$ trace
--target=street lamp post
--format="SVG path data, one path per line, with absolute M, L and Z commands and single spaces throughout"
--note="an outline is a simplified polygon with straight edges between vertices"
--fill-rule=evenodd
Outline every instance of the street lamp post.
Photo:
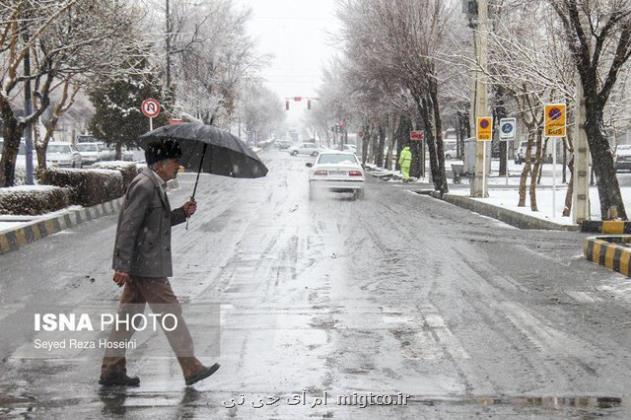
M 476 126 L 477 118 L 489 115 L 488 106 L 487 81 L 483 70 L 486 69 L 487 61 L 487 41 L 488 11 L 487 0 L 463 0 L 463 10 L 467 15 L 469 22 L 469 27 L 473 29 L 474 33 L 474 44 L 476 59 L 474 98 L 472 102 L 472 126 Z M 482 142 L 478 141 L 476 144 L 476 157 L 474 178 L 471 184 L 471 191 L 470 193 L 472 197 L 483 197 L 488 195 L 487 192 L 488 177 L 485 176 L 490 166 L 490 159 L 484 159 L 486 148 L 486 154 L 490 156 L 490 142 Z

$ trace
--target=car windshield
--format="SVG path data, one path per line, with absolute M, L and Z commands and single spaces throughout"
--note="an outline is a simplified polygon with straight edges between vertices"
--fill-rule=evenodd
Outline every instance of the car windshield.
M 354 155 L 348 154 L 321 154 L 318 160 L 318 164 L 357 164 L 357 161 Z
M 99 150 L 98 149 L 97 145 L 93 144 L 78 144 L 77 147 L 80 152 L 96 152 Z
M 61 153 L 66 154 L 71 152 L 70 146 L 68 145 L 49 145 L 47 151 L 49 153 Z

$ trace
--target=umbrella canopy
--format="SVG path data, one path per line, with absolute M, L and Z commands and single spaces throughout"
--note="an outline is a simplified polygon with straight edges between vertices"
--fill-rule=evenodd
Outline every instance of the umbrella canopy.
M 163 126 L 145 134 L 139 138 L 139 145 L 144 149 L 150 144 L 163 141 L 174 140 L 178 142 L 182 151 L 182 156 L 178 161 L 188 169 L 197 169 L 202 172 L 238 178 L 256 178 L 265 176 L 268 170 L 258 156 L 237 137 L 230 133 L 215 127 L 199 123 L 184 123 L 173 125 Z

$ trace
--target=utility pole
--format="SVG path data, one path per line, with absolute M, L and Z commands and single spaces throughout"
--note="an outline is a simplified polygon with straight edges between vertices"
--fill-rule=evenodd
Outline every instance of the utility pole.
M 572 218 L 574 223 L 581 223 L 585 220 L 589 220 L 590 216 L 589 188 L 590 184 L 590 172 L 593 178 L 593 170 L 590 171 L 590 154 L 586 130 L 585 131 L 586 111 L 584 93 L 580 74 L 576 74 L 575 124 L 574 165 L 572 207 Z M 591 56 L 591 36 L 589 31 L 586 31 L 589 51 L 587 55 Z M 581 18 L 581 25 L 584 29 L 589 27 L 589 23 L 584 15 Z
M 472 126 L 476 126 L 478 117 L 489 116 L 488 106 L 487 79 L 483 71 L 487 65 L 487 45 L 488 11 L 487 0 L 468 0 L 466 4 L 469 21 L 469 25 L 474 31 L 476 62 L 477 66 L 476 71 L 474 95 L 475 99 L 472 104 Z M 491 158 L 490 149 L 490 142 L 486 142 L 476 141 L 476 154 L 475 172 L 471 187 L 470 193 L 472 197 L 483 197 L 488 195 L 487 191 L 488 177 L 484 176 L 489 172 Z M 489 159 L 484 159 L 486 153 Z
M 34 180 L 33 153 L 32 123 L 27 123 L 24 128 L 26 171 L 25 183 L 28 185 L 34 185 Z M 23 61 L 23 65 L 25 81 L 24 86 L 24 106 L 25 118 L 28 118 L 32 113 L 32 95 L 30 77 L 30 47 L 26 52 Z M 28 29 L 24 23 L 24 30 L 23 35 L 25 43 L 28 43 L 29 39 Z
M 583 94 L 583 89 L 580 75 L 577 75 L 576 88 L 575 129 L 573 189 L 572 206 L 572 210 L 573 222 L 578 224 L 590 218 L 589 189 L 590 180 L 589 159 L 589 150 L 587 136 L 585 129 L 585 100 Z

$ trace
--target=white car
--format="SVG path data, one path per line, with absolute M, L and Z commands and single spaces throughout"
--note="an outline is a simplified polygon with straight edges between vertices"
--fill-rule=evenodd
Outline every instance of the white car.
M 302 143 L 297 146 L 290 147 L 288 150 L 291 156 L 303 155 L 317 156 L 321 149 L 314 143 Z
M 53 167 L 57 166 L 61 167 L 82 168 L 82 158 L 80 153 L 73 145 L 69 143 L 52 142 L 47 145 L 46 156 L 47 165 Z
M 99 153 L 99 160 L 102 161 L 107 161 L 114 160 L 115 158 L 115 150 L 113 151 L 109 146 L 104 143 L 98 143 Z
M 81 155 L 83 163 L 87 165 L 93 164 L 100 160 L 99 143 L 77 143 L 76 147 Z
M 616 171 L 625 170 L 631 170 L 631 145 L 617 145 L 615 153 L 615 165 Z
M 352 193 L 354 199 L 360 199 L 364 198 L 365 174 L 360 162 L 355 154 L 350 152 L 336 151 L 323 151 L 318 156 L 314 163 L 307 163 L 306 166 L 310 168 L 309 179 L 309 198 L 313 199 L 319 191 L 328 191 L 340 193 Z

